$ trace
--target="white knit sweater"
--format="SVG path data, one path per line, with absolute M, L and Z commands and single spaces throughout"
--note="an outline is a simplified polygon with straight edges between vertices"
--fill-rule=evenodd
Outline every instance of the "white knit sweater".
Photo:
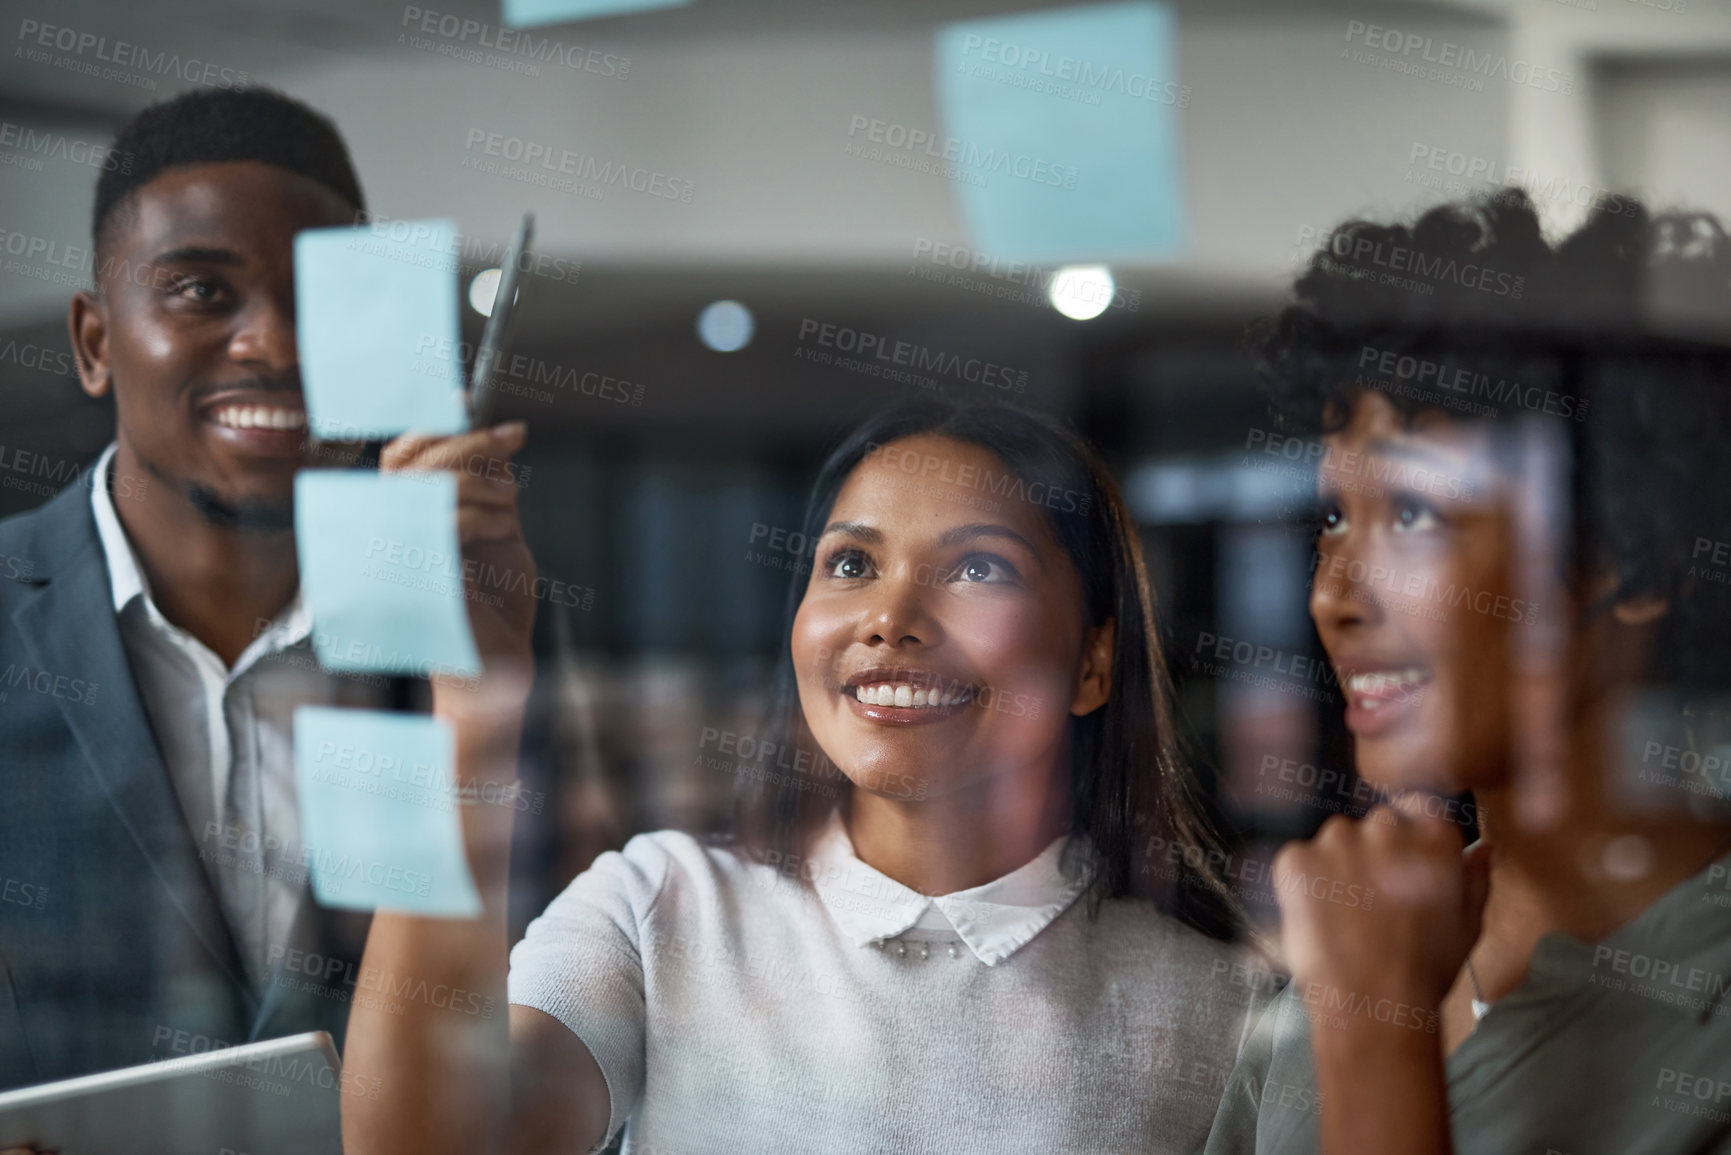
M 536 919 L 511 954 L 509 1001 L 543 1010 L 566 1024 L 594 1054 L 611 1092 L 610 1134 L 627 1121 L 626 1155 L 848 1152 L 944 1153 L 1200 1151 L 1262 986 L 1234 947 L 1209 939 L 1139 901 L 1107 900 L 1094 920 L 1071 888 L 1053 901 L 1048 881 L 1061 844 L 1013 875 L 932 905 L 853 857 L 845 842 L 813 857 L 817 887 L 676 832 L 634 837 L 621 853 L 605 853 Z

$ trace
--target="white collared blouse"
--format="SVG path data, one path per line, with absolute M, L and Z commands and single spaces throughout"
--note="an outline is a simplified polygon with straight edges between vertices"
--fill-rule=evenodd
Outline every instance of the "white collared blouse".
M 643 835 L 600 857 L 537 917 L 511 955 L 509 1001 L 542 1010 L 570 1028 L 596 1058 L 611 1094 L 610 1134 L 626 1126 L 624 1151 L 636 1155 L 721 1152 L 1185 1152 L 1199 1150 L 1263 987 L 1237 948 L 1204 936 L 1141 901 L 1107 899 L 1091 919 L 1079 885 L 1063 876 L 1061 839 L 1023 867 L 982 887 L 933 898 L 911 891 L 857 859 L 839 822 L 829 825 L 806 862 L 769 866 L 674 831 Z

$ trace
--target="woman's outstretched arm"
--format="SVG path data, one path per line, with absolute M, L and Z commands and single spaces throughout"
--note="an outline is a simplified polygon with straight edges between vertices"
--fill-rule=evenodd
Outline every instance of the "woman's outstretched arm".
M 506 1004 L 508 856 L 515 810 L 508 790 L 517 780 L 518 746 L 530 679 L 535 570 L 518 524 L 515 487 L 501 470 L 458 468 L 459 534 L 470 584 L 470 619 L 486 672 L 473 683 L 434 679 L 434 713 L 453 727 L 464 839 L 483 909 L 478 919 L 441 919 L 381 910 L 374 918 L 362 962 L 362 978 L 384 997 L 356 1000 L 351 1009 L 344 1055 L 345 1085 L 366 1090 L 342 1096 L 343 1147 L 353 1155 L 487 1155 L 507 1151 L 583 1152 L 603 1138 L 609 1117 L 608 1090 L 600 1068 L 571 1030 L 542 1012 Z M 522 446 L 521 424 L 441 439 L 404 437 L 386 447 L 384 470 L 448 470 L 481 456 L 504 462 Z M 501 573 L 523 577 L 474 590 L 475 576 Z
M 481 804 L 463 807 L 466 842 L 485 910 L 477 920 L 433 919 L 386 911 L 375 916 L 363 960 L 363 974 L 417 990 L 463 992 L 448 998 L 380 999 L 352 1008 L 344 1062 L 354 1085 L 377 1091 L 377 1098 L 346 1094 L 343 1105 L 344 1147 L 355 1155 L 586 1151 L 603 1137 L 609 1116 L 608 1088 L 594 1058 L 564 1024 L 539 1010 L 507 1006 L 506 878 L 512 806 Z M 466 735 L 459 723 L 459 761 L 465 770 L 500 766 L 507 740 L 500 735 Z

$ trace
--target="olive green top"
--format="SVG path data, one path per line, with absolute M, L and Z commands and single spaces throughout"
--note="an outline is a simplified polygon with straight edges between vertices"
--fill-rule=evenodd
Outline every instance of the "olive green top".
M 1538 942 L 1527 982 L 1498 1001 L 1446 1061 L 1451 1124 L 1456 1155 L 1484 1152 L 1553 1155 L 1731 1152 L 1731 854 L 1669 891 L 1635 919 L 1596 945 L 1555 933 Z M 1347 1005 L 1294 983 L 1273 1001 L 1239 1054 L 1206 1145 L 1206 1155 L 1306 1155 L 1320 1151 L 1319 1110 L 1308 1028 L 1353 1013 L 1375 1014 L 1387 1021 L 1401 1009 Z M 1435 1029 L 1420 1016 L 1412 1029 Z

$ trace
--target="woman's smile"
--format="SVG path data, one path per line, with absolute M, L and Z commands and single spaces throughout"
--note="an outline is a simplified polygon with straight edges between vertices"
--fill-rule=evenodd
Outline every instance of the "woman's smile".
M 952 717 L 977 699 L 978 687 L 972 682 L 934 671 L 907 667 L 872 667 L 850 676 L 837 691 L 847 700 L 856 716 L 870 723 L 882 725 L 925 725 L 943 721 Z
M 1001 501 L 989 510 L 946 499 L 940 483 L 911 492 L 886 453 L 860 463 L 840 491 L 816 547 L 816 562 L 795 621 L 793 650 L 806 722 L 819 746 L 856 784 L 887 768 L 931 779 L 939 793 L 1003 774 L 1057 773 L 1087 633 L 1078 574 L 1049 528 L 1045 509 L 1025 501 Z M 906 439 L 907 453 L 1002 472 L 1005 465 L 981 447 L 929 434 Z
M 1409 426 L 1381 395 L 1369 391 L 1359 399 L 1345 426 L 1323 438 L 1331 456 L 1317 474 L 1323 511 L 1310 609 L 1346 702 L 1345 723 L 1355 738 L 1359 774 L 1381 787 L 1461 790 L 1497 777 L 1507 756 L 1510 720 L 1507 664 L 1510 620 L 1453 595 L 1450 591 L 1483 591 L 1487 608 L 1512 603 L 1510 527 L 1502 483 L 1485 435 L 1434 418 Z M 1348 461 L 1388 476 L 1471 477 L 1459 498 L 1399 486 L 1363 486 L 1337 464 Z

